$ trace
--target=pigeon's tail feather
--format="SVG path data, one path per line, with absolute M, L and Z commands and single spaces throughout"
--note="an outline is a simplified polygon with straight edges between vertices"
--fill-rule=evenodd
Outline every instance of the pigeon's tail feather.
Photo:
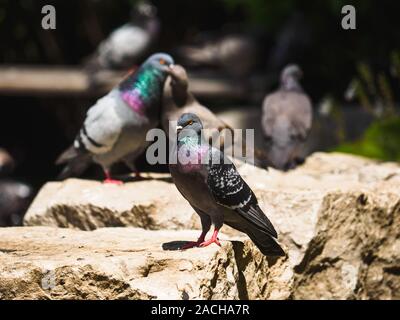
M 90 164 L 90 158 L 86 155 L 73 159 L 67 163 L 57 178 L 60 180 L 66 179 L 66 178 L 74 176 L 78 176 L 82 174 L 87 168 Z
M 71 146 L 63 152 L 57 159 L 55 162 L 56 165 L 64 164 L 80 156 L 80 151 L 72 146 Z
M 82 153 L 77 149 L 71 146 L 60 155 L 56 161 L 56 165 L 66 164 L 65 166 L 57 178 L 61 180 L 65 179 L 72 176 L 78 176 L 83 173 L 84 170 L 89 166 L 90 162 L 90 155 L 86 153 Z
M 266 256 L 283 256 L 286 254 L 281 247 L 277 242 L 274 237 L 272 237 L 270 233 L 265 230 L 264 231 L 257 227 L 252 223 L 247 220 L 243 218 L 239 220 L 225 221 L 225 223 L 231 227 L 240 231 L 247 234 L 260 251 Z
M 274 238 L 269 235 L 255 227 L 251 227 L 247 229 L 247 234 L 253 242 L 258 248 L 265 256 L 285 256 L 285 252 L 284 251 Z

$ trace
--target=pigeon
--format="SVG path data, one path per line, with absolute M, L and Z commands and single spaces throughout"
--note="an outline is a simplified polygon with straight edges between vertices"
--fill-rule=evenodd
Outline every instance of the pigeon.
M 14 226 L 18 226 L 22 225 L 22 220 L 25 213 L 33 197 L 33 191 L 32 187 L 22 182 L 15 181 L 10 179 L 0 180 L 0 227 Z
M 303 145 L 308 135 L 312 125 L 312 105 L 310 99 L 299 84 L 299 80 L 302 76 L 302 70 L 296 65 L 289 65 L 282 70 L 280 81 L 280 86 L 278 90 L 266 96 L 263 102 L 262 111 L 262 128 L 266 144 L 266 149 L 271 165 L 280 170 L 288 170 L 293 168 L 304 161 L 301 155 Z
M 258 49 L 255 40 L 249 36 L 242 34 L 228 34 L 212 40 L 206 41 L 197 45 L 188 46 L 183 46 L 178 49 L 178 53 L 187 65 L 192 66 L 206 66 L 217 67 L 223 70 L 229 75 L 237 77 L 243 77 L 248 75 L 253 69 L 257 60 L 257 53 Z
M 169 71 L 169 67 L 175 63 L 170 55 L 163 53 L 157 53 L 149 57 L 136 72 L 129 75 L 118 85 L 111 90 L 108 94 L 97 101 L 88 111 L 84 122 L 72 146 L 68 149 L 57 159 L 56 164 L 67 164 L 58 178 L 63 179 L 72 175 L 78 175 L 84 171 L 91 161 L 101 165 L 105 173 L 106 178 L 105 182 L 120 184 L 122 182 L 111 179 L 110 169 L 113 164 L 122 160 L 130 169 L 138 174 L 134 164 L 135 159 L 140 155 L 149 144 L 146 140 L 147 131 L 158 126 L 163 86 Z
M 88 60 L 86 64 L 87 69 L 91 71 L 96 71 L 102 69 L 124 69 L 129 68 L 136 64 L 147 54 L 157 38 L 160 30 L 160 23 L 157 14 L 157 8 L 146 2 L 140 2 L 134 9 L 132 15 L 131 22 L 125 24 L 115 30 L 104 40 L 100 43 L 96 51 Z
M 179 191 L 200 217 L 202 228 L 202 233 L 197 241 L 186 244 L 182 249 L 186 249 L 199 246 L 204 247 L 214 243 L 220 245 L 218 233 L 224 223 L 248 235 L 263 254 L 269 256 L 279 256 L 286 255 L 276 240 L 278 234 L 270 221 L 259 207 L 256 196 L 240 175 L 232 162 L 219 150 L 211 146 L 205 141 L 201 132 L 203 128 L 200 118 L 192 113 L 185 113 L 180 118 L 177 125 L 177 145 L 176 149 L 177 161 L 170 161 L 169 168 L 174 183 Z M 205 238 L 213 223 L 214 231 L 212 237 L 206 242 Z
M 216 129 L 221 132 L 226 129 L 230 131 L 230 134 L 233 134 L 233 130 L 230 126 L 220 119 L 211 111 L 206 107 L 199 103 L 192 93 L 189 90 L 189 80 L 185 69 L 179 65 L 174 65 L 170 70 L 170 76 L 166 81 L 164 87 L 161 122 L 164 130 L 167 133 L 175 131 L 174 121 L 177 122 L 181 115 L 185 113 L 195 113 L 201 120 L 205 129 Z M 211 139 L 211 130 L 208 135 L 205 133 L 209 142 Z M 223 146 L 223 139 L 220 145 Z
M 4 149 L 0 148 L 0 177 L 3 177 L 9 174 L 13 171 L 15 164 L 14 160 L 10 154 Z
M 213 142 L 218 142 L 212 139 L 212 129 L 217 129 L 221 135 L 219 143 L 219 147 L 224 150 L 233 155 L 235 151 L 235 144 L 229 145 L 224 143 L 227 141 L 235 142 L 234 129 L 218 117 L 210 110 L 199 102 L 189 90 L 189 80 L 185 68 L 179 65 L 174 65 L 170 70 L 170 75 L 167 79 L 164 86 L 162 113 L 161 123 L 164 130 L 167 134 L 175 130 L 173 121 L 177 121 L 183 113 L 193 113 L 197 115 L 202 122 L 204 129 L 204 134 L 206 141 Z M 254 162 L 248 161 L 248 162 L 261 168 L 266 168 L 269 164 L 267 155 L 256 147 L 253 151 L 254 155 Z M 242 154 L 250 151 L 244 140 L 242 146 Z M 231 140 L 226 140 L 229 134 Z

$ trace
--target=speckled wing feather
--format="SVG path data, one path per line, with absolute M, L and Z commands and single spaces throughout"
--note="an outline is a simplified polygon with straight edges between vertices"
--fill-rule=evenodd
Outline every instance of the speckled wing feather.
M 207 182 L 210 191 L 218 204 L 229 208 L 233 210 L 260 229 L 265 231 L 274 238 L 277 238 L 277 233 L 272 224 L 259 207 L 257 199 L 253 192 L 237 171 L 236 167 L 226 159 L 223 164 L 211 164 L 208 171 Z M 222 162 L 223 160 L 223 155 L 216 149 L 212 147 L 212 159 L 216 159 L 219 155 Z

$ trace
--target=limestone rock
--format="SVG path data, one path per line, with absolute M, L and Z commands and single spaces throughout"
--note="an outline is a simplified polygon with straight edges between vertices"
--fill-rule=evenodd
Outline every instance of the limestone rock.
M 248 241 L 227 241 L 225 235 L 221 236 L 223 247 L 213 246 L 182 251 L 165 249 L 176 249 L 180 241 L 193 240 L 198 234 L 194 231 L 151 231 L 135 228 L 105 228 L 92 231 L 84 231 L 47 227 L 22 227 L 18 228 L 0 228 L 0 299 L 243 299 L 258 299 L 282 294 L 282 288 L 288 293 L 280 277 L 287 259 L 268 260 Z
M 332 192 L 343 192 L 347 193 L 376 190 L 380 192 L 400 188 L 400 167 L 393 163 L 381 163 L 360 157 L 336 153 L 315 153 L 301 166 L 289 172 L 282 172 L 272 169 L 267 171 L 242 163 L 237 164 L 239 171 L 255 192 L 263 209 L 276 227 L 281 240 L 291 252 L 290 259 L 293 264 L 299 263 L 303 256 L 311 239 L 315 236 L 318 217 L 324 209 L 324 200 Z M 200 224 L 197 215 L 171 182 L 168 175 L 152 174 L 142 181 L 127 183 L 122 186 L 106 185 L 99 182 L 71 179 L 61 182 L 50 182 L 44 186 L 25 216 L 25 225 L 55 226 L 91 230 L 101 227 L 131 226 L 154 230 L 165 229 L 200 229 Z M 242 235 L 225 225 L 222 231 L 230 235 Z
M 370 193 L 366 192 L 343 193 L 339 192 L 332 193 L 325 197 L 317 222 L 316 234 L 309 244 L 303 259 L 295 268 L 295 282 L 292 297 L 296 299 L 400 299 L 400 193 L 396 190 Z
M 156 178 L 146 179 L 142 181 L 127 183 L 121 186 L 105 184 L 95 181 L 75 179 L 71 179 L 61 182 L 49 182 L 42 188 L 24 218 L 24 225 L 31 226 L 37 225 L 75 228 L 83 230 L 91 230 L 102 227 L 111 227 L 126 226 L 141 227 L 147 229 L 179 229 L 188 228 L 193 225 L 191 218 L 194 212 L 188 203 L 184 200 L 170 180 L 169 175 L 157 175 Z

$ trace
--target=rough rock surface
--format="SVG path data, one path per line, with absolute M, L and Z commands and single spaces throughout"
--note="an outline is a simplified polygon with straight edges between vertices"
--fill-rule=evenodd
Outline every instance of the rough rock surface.
M 278 230 L 280 240 L 289 256 L 265 271 L 267 275 L 274 274 L 273 289 L 269 286 L 261 293 L 247 295 L 252 298 L 336 299 L 369 298 L 400 299 L 400 166 L 393 163 L 380 163 L 362 158 L 340 154 L 316 153 L 307 159 L 306 163 L 295 170 L 285 173 L 271 169 L 267 171 L 243 164 L 238 169 L 257 195 L 261 206 Z M 121 186 L 105 186 L 94 181 L 71 180 L 61 183 L 49 183 L 43 188 L 27 214 L 25 224 L 70 227 L 88 230 L 106 226 L 134 226 L 149 229 L 190 229 L 199 227 L 197 217 L 166 177 L 159 176 L 155 179 L 132 183 Z M 251 278 L 257 271 L 252 261 L 242 271 Z M 240 239 L 241 235 L 225 226 L 223 232 L 235 239 Z M 201 298 L 216 298 L 213 294 Z M 258 251 L 250 244 L 251 252 Z
M 193 211 L 177 190 L 168 175 L 153 175 L 152 177 L 141 181 L 126 183 L 122 186 L 107 184 L 95 181 L 75 179 L 69 179 L 63 182 L 49 182 L 41 190 L 25 216 L 24 225 L 42 225 L 75 228 L 83 230 L 91 230 L 102 227 L 134 226 L 149 229 L 183 229 L 193 226 L 191 219 Z
M 260 299 L 271 295 L 278 296 L 283 284 L 282 273 L 286 269 L 282 267 L 286 259 L 267 259 L 248 241 L 225 241 L 226 237 L 221 235 L 222 247 L 214 246 L 183 251 L 175 250 L 180 241 L 191 240 L 198 235 L 196 231 L 151 231 L 135 228 L 105 228 L 92 231 L 84 231 L 47 227 L 0 228 L 0 299 Z

